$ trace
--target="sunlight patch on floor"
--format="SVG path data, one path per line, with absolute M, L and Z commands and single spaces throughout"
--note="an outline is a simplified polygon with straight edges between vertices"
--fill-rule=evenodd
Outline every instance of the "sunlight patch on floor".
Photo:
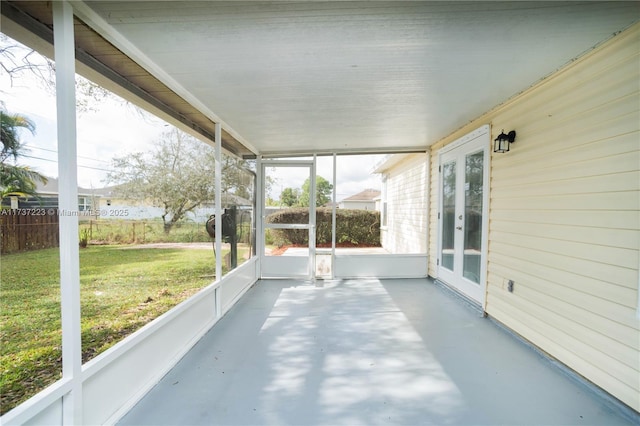
M 456 386 L 436 360 L 402 311 L 395 304 L 378 280 L 365 280 L 352 284 L 341 282 L 327 282 L 322 289 L 311 284 L 283 289 L 269 317 L 264 323 L 261 332 L 269 332 L 277 324 L 279 329 L 268 348 L 266 356 L 272 373 L 270 382 L 265 386 L 262 401 L 267 412 L 274 413 L 283 410 L 286 398 L 292 400 L 314 398 L 326 421 L 344 424 L 366 424 L 401 417 L 408 408 L 427 404 L 442 415 L 452 412 L 462 405 L 462 395 Z M 285 419 L 273 418 L 276 423 Z M 372 403 L 377 408 L 371 412 Z M 282 321 L 289 314 L 288 320 Z

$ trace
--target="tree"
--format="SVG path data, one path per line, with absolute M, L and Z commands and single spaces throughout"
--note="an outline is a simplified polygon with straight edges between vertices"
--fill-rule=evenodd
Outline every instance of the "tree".
M 0 156 L 0 163 L 4 163 L 7 158 L 13 157 L 16 161 L 22 147 L 19 137 L 19 129 L 23 128 L 28 130 L 33 134 L 35 131 L 35 124 L 27 117 L 17 114 L 10 115 L 4 108 L 0 110 L 0 138 L 2 141 L 2 150 Z
M 26 129 L 33 133 L 35 132 L 35 124 L 28 117 L 17 114 L 10 114 L 2 108 L 0 111 L 0 138 L 2 141 L 2 150 L 0 153 L 0 191 L 2 198 L 12 195 L 21 196 L 25 196 L 36 195 L 36 186 L 38 181 L 46 183 L 48 179 L 36 171 L 31 169 L 27 166 L 17 164 L 18 159 L 24 151 L 24 145 L 20 142 L 19 133 L 20 129 Z M 14 164 L 9 164 L 8 160 L 12 160 Z
M 48 181 L 46 177 L 26 166 L 0 164 L 0 191 L 2 199 L 9 196 L 27 197 L 32 196 L 37 197 L 37 183 L 38 181 L 44 184 Z
M 289 207 L 298 206 L 300 199 L 300 190 L 287 187 L 283 190 L 280 197 L 281 204 Z
M 38 80 L 48 86 L 55 80 L 54 73 L 53 61 L 49 60 L 32 49 L 30 49 L 4 35 L 0 35 L 0 69 L 6 73 L 9 78 L 12 86 L 16 77 L 22 76 L 24 72 L 32 73 L 36 76 Z
M 108 174 L 107 181 L 117 184 L 116 195 L 129 199 L 146 200 L 163 209 L 164 232 L 169 233 L 173 226 L 201 204 L 215 199 L 214 174 L 215 160 L 213 148 L 175 129 L 163 135 L 152 152 L 143 153 L 139 152 L 130 155 L 113 158 L 111 170 Z
M 35 77 L 35 81 L 51 96 L 55 96 L 56 85 L 55 72 L 55 62 L 35 51 L 0 33 L 0 72 L 4 72 L 8 77 L 12 86 L 16 80 L 24 77 L 28 78 L 26 84 L 32 84 L 30 77 Z M 98 110 L 98 105 L 107 98 L 117 99 L 110 91 L 76 74 L 76 110 L 81 113 Z M 125 105 L 145 117 L 145 113 L 137 107 L 127 101 L 121 100 Z
M 222 154 L 222 173 L 221 184 L 222 194 L 231 194 L 246 200 L 252 200 L 254 187 L 253 171 L 247 165 L 244 159 Z M 223 203 L 226 201 L 223 198 Z
M 330 195 L 333 189 L 333 185 L 321 176 L 316 176 L 316 206 L 318 207 L 323 206 L 328 203 L 331 199 Z M 302 187 L 302 193 L 300 194 L 299 203 L 298 205 L 304 207 L 308 207 L 310 203 L 310 180 L 306 179 Z

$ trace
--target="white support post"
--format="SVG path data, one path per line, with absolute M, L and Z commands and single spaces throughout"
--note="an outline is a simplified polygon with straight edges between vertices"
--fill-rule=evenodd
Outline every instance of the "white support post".
M 53 1 L 54 44 L 56 75 L 57 132 L 58 150 L 59 195 L 60 267 L 62 344 L 62 360 L 63 378 L 72 380 L 72 391 L 63 398 L 63 424 L 82 424 L 81 333 L 79 251 L 78 219 L 77 172 L 76 110 L 75 87 L 75 53 L 73 11 L 72 6 L 66 1 Z
M 257 276 L 259 279 L 262 275 L 262 261 L 264 257 L 265 249 L 264 226 L 264 209 L 266 204 L 265 183 L 266 178 L 264 169 L 262 165 L 262 156 L 258 154 L 256 164 L 256 204 L 255 202 L 256 210 L 255 214 L 256 226 L 256 254 L 258 258 L 257 269 Z
M 222 190 L 222 150 L 221 123 L 215 123 L 215 174 L 214 178 L 215 184 L 215 249 L 216 254 L 215 265 L 215 273 L 216 281 L 220 281 L 222 277 L 222 196 L 221 192 Z M 221 315 L 221 308 L 222 288 L 219 288 L 218 295 L 216 302 L 216 315 Z
M 316 269 L 316 196 L 317 198 L 316 189 L 316 165 L 317 157 L 315 153 L 313 156 L 313 161 L 310 169 L 310 173 L 309 206 L 309 222 L 310 226 L 309 233 L 309 253 L 310 257 L 309 268 L 309 279 L 315 279 Z
M 331 256 L 331 272 L 332 270 L 331 278 L 334 279 L 335 277 L 335 262 L 336 240 L 336 219 L 337 181 L 337 156 L 335 152 L 333 154 L 333 181 L 332 204 L 332 233 Z

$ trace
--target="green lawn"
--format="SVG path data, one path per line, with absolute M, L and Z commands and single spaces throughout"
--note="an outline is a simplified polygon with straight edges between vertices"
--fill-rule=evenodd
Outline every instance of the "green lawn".
M 83 358 L 85 362 L 196 292 L 214 280 L 214 259 L 212 250 L 127 248 L 122 246 L 91 246 L 80 251 L 81 281 L 82 335 Z M 47 249 L 30 252 L 4 255 L 0 259 L 0 319 L 0 378 L 1 412 L 4 413 L 61 377 L 61 336 L 59 276 L 59 249 Z M 240 249 L 239 260 L 244 254 Z
M 100 219 L 98 220 L 84 220 L 80 222 L 79 228 L 81 233 L 86 232 L 88 240 L 95 243 L 120 244 L 170 242 L 211 242 L 211 237 L 207 234 L 204 223 L 186 222 L 178 222 L 172 229 L 170 233 L 165 233 L 162 220 L 122 220 Z M 237 225 L 238 238 L 239 242 L 248 244 L 250 240 L 251 224 L 247 222 Z

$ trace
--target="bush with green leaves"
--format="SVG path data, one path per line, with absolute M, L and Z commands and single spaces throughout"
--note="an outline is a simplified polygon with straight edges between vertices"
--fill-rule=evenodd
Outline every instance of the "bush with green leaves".
M 348 209 L 336 209 L 336 243 L 342 245 L 348 245 L 372 247 L 380 247 L 380 217 L 379 212 L 375 211 Z M 331 208 L 317 208 L 316 213 L 316 246 L 327 246 L 331 244 L 331 234 L 332 212 Z M 274 213 L 266 217 L 267 223 L 276 224 L 282 224 L 309 223 L 309 208 L 289 208 Z M 304 229 L 271 229 L 274 244 L 278 246 L 293 245 L 308 245 L 308 231 Z

